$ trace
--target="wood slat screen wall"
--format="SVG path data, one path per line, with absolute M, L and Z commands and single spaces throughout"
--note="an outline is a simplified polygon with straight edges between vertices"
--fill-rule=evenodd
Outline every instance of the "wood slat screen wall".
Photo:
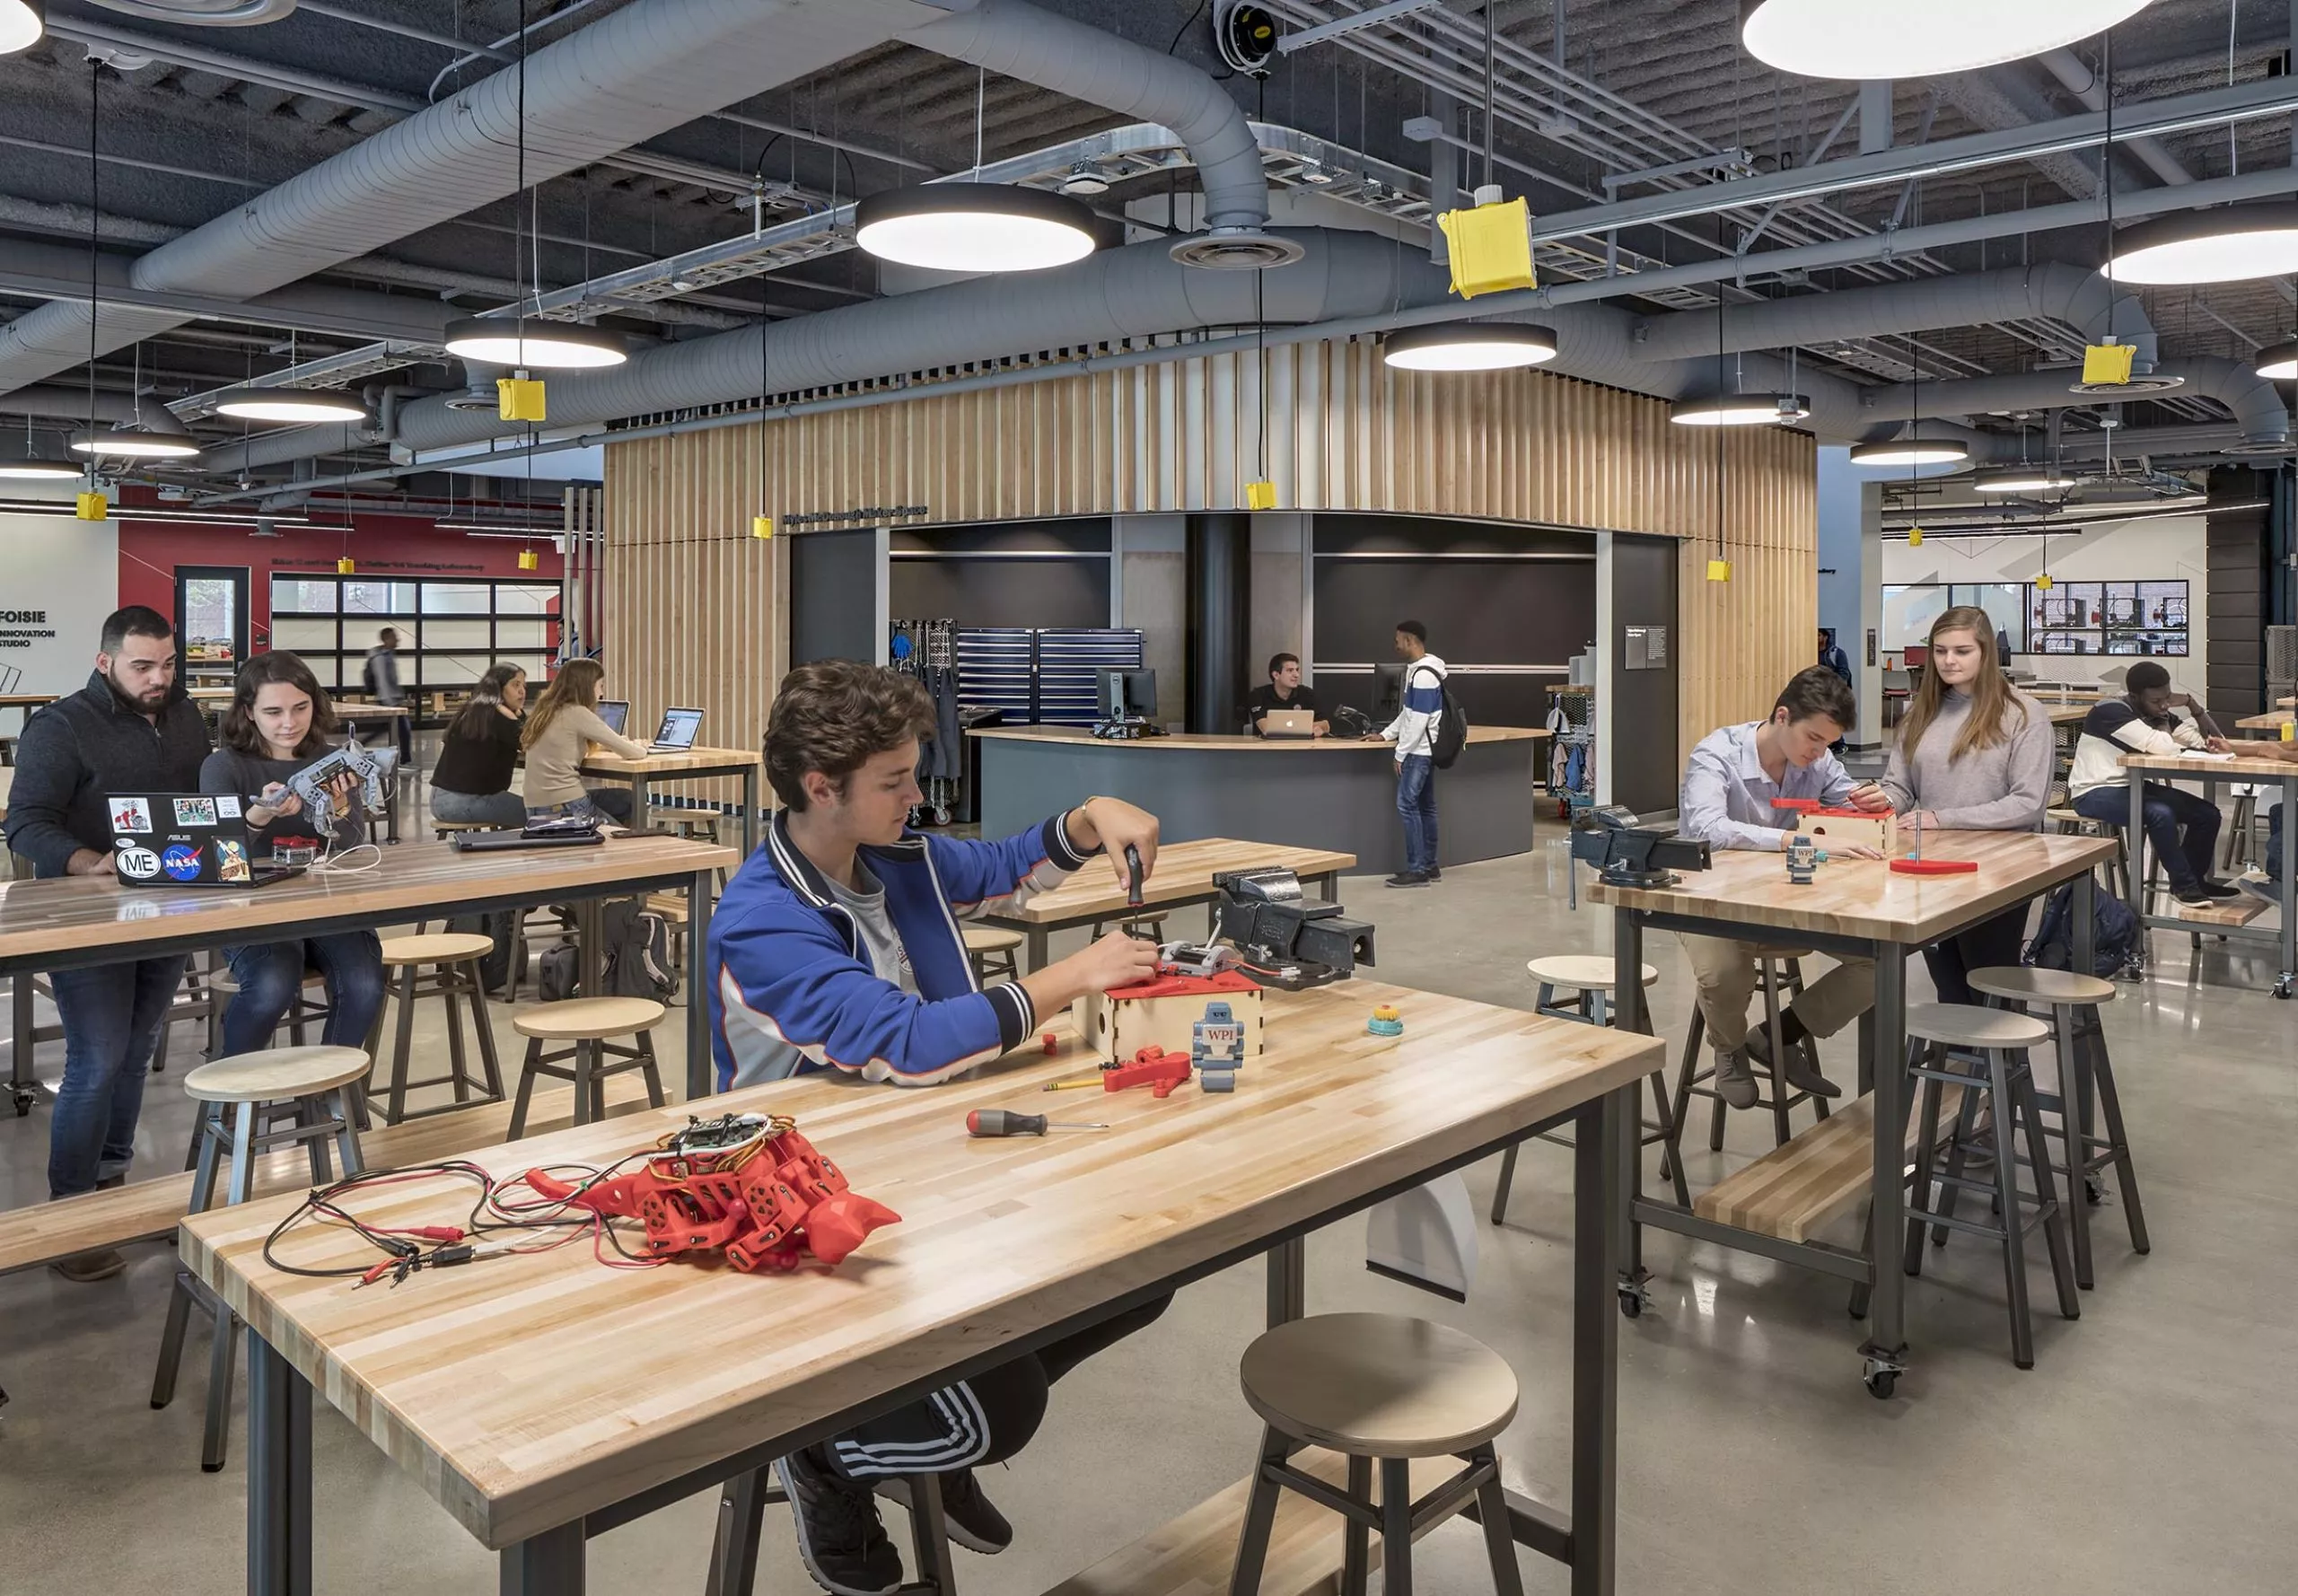
M 1387 511 L 1669 535 L 1687 539 L 1680 647 L 1683 746 L 1722 722 L 1760 715 L 1785 679 L 1811 661 L 1816 617 L 1816 490 L 1813 440 L 1782 429 L 1734 429 L 1724 440 L 1725 544 L 1732 581 L 1703 581 L 1717 524 L 1716 438 L 1670 425 L 1665 402 L 1542 372 L 1430 375 L 1390 371 L 1370 343 L 1345 342 L 1268 350 L 1265 440 L 1260 361 L 1251 355 L 1189 360 L 778 420 L 759 425 L 609 445 L 606 453 L 605 640 L 610 681 L 644 707 L 692 702 L 709 711 L 706 741 L 755 743 L 787 647 L 780 546 L 749 537 L 750 518 L 762 509 L 781 517 L 878 505 L 927 505 L 928 514 L 896 525 L 1242 507 L 1245 483 L 1266 471 L 1285 510 Z

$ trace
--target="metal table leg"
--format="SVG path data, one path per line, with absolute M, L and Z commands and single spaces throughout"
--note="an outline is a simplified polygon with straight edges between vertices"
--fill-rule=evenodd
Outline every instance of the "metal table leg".
M 499 1596 L 583 1596 L 586 1580 L 586 1538 L 583 1522 L 579 1519 L 507 1548 L 499 1554 Z
M 1904 1331 L 1904 1279 L 1898 1261 L 1904 1228 L 1904 1116 L 1908 1080 L 1906 1073 L 1906 947 L 1879 943 L 1875 949 L 1873 1138 L 1871 1212 L 1866 1250 L 1871 1276 L 1869 1338 L 1863 1346 L 1868 1387 L 1879 1399 L 1891 1396 L 1907 1356 Z
M 1617 1287 L 1621 1311 L 1631 1317 L 1639 1316 L 1649 1297 L 1641 1253 L 1642 1226 L 1634 1219 L 1634 1207 L 1641 1194 L 1641 1139 L 1627 1151 L 1617 1175 L 1619 1196 L 1609 1214 L 1612 1229 L 1609 1253 L 1620 1261 Z M 1614 995 L 1615 1030 L 1653 1035 L 1646 995 L 1639 978 L 1617 980 Z M 1614 915 L 1614 970 L 1636 972 L 1641 968 L 1642 923 L 1635 910 L 1617 909 Z M 1630 1115 L 1626 1134 L 1635 1138 L 1640 1133 L 1640 1117 Z
M 311 1590 L 311 1386 L 264 1337 L 250 1330 L 247 1587 L 250 1596 L 309 1596 Z
M 2128 894 L 2128 905 L 2135 917 L 2140 922 L 2138 941 L 2141 964 L 2151 964 L 2151 934 L 2144 923 L 2146 911 L 2145 832 L 2144 823 L 2144 772 L 2134 767 L 2128 771 L 2129 815 L 2126 847 L 2126 889 Z
M 1049 931 L 1041 925 L 1032 925 L 1026 931 L 1029 967 L 1031 971 L 1043 969 L 1049 960 Z
M 743 810 L 742 820 L 743 855 L 746 859 L 758 846 L 760 819 L 759 796 L 759 768 L 757 765 L 745 766 L 741 773 Z
M 11 1086 L 15 1111 L 20 1118 L 27 1114 L 38 1097 L 39 1086 L 35 1066 L 35 978 L 32 969 L 22 967 L 11 975 L 12 1018 Z
M 725 1482 L 722 1489 L 715 1537 L 704 1596 L 753 1596 L 764 1510 L 769 1492 L 768 1470 L 761 1469 L 742 1473 Z
M 2283 856 L 2278 892 L 2281 920 L 2280 941 L 2281 962 L 2274 995 L 2278 999 L 2289 999 L 2298 980 L 2298 888 L 2294 888 L 2294 880 L 2298 880 L 2298 836 L 2294 836 L 2294 828 L 2298 828 L 2298 776 L 2286 775 L 2282 778 L 2283 802 L 2281 811 Z
M 648 788 L 649 785 L 646 774 L 643 770 L 635 774 L 631 779 L 632 810 L 632 830 L 645 834 L 652 830 Z
M 1627 1195 L 1622 1155 L 1641 1126 L 1635 1084 L 1631 1083 L 1575 1113 L 1572 1462 L 1570 1505 L 1573 1596 L 1611 1596 L 1616 1571 L 1618 1323 L 1613 1309 L 1625 1256 L 1616 1247 Z
M 687 988 L 687 1099 L 694 1102 L 711 1093 L 715 1076 L 710 1001 L 706 986 L 707 967 L 706 946 L 713 908 L 711 898 L 713 877 L 709 871 L 696 872 L 689 883 Z
M 1273 1247 L 1267 1255 L 1267 1324 L 1271 1329 L 1305 1317 L 1305 1238 L 1295 1238 Z

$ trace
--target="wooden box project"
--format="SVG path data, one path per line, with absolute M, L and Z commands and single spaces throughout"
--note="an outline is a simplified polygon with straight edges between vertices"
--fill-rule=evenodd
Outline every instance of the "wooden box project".
M 1797 830 L 1812 836 L 1823 849 L 1834 846 L 1863 846 L 1873 847 L 1888 858 L 1896 856 L 1896 817 L 1890 812 L 1872 813 L 1844 808 L 1823 808 L 1800 812 Z
M 1128 1059 L 1143 1048 L 1155 1046 L 1185 1055 L 1191 1050 L 1193 1025 L 1203 1019 L 1208 1003 L 1227 1002 L 1242 1032 L 1242 1057 L 1257 1057 L 1265 1050 L 1262 989 L 1242 976 L 1225 971 L 1214 977 L 1168 977 L 1076 999 L 1072 1014 L 1079 1036 L 1105 1060 Z

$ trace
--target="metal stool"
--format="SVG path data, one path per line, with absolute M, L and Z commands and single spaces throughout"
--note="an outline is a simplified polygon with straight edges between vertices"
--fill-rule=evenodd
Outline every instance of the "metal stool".
M 1415 1535 L 1476 1503 L 1497 1596 L 1522 1596 L 1522 1590 L 1494 1440 L 1518 1411 L 1518 1380 L 1504 1358 L 1473 1338 L 1441 1324 L 1398 1316 L 1348 1312 L 1300 1320 L 1274 1328 L 1253 1342 L 1244 1355 L 1240 1378 L 1246 1401 L 1267 1426 L 1251 1483 L 1230 1596 L 1258 1596 L 1281 1489 L 1288 1487 L 1344 1515 L 1346 1521 L 1341 1596 L 1365 1596 L 1372 1530 L 1382 1535 L 1382 1596 L 1410 1596 Z M 1289 1455 L 1302 1443 L 1324 1447 L 1347 1458 L 1347 1487 L 1338 1492 L 1293 1466 Z M 1417 1502 L 1411 1497 L 1411 1459 L 1459 1456 L 1468 1468 Z M 1378 1501 L 1372 1491 L 1374 1461 L 1381 1470 Z
M 540 1074 L 568 1081 L 575 1087 L 574 1125 L 582 1126 L 605 1118 L 603 1083 L 610 1077 L 634 1069 L 643 1070 L 652 1107 L 666 1106 L 665 1097 L 649 1032 L 666 1017 L 666 1006 L 654 1000 L 627 996 L 570 999 L 514 1010 L 512 1027 L 529 1039 L 508 1135 L 513 1141 L 522 1136 L 535 1078 Z M 561 1051 L 545 1052 L 546 1042 L 557 1040 L 573 1044 Z M 635 1044 L 622 1047 L 607 1039 L 634 1037 Z
M 1753 1107 L 1772 1110 L 1776 1145 L 1785 1145 L 1794 1135 L 1789 1120 L 1790 1110 L 1809 1101 L 1820 1120 L 1829 1118 L 1828 1100 L 1787 1086 L 1784 1074 L 1787 1050 L 1783 1039 L 1782 1015 L 1802 989 L 1800 960 L 1810 955 L 1808 950 L 1767 949 L 1759 951 L 1759 988 L 1764 1002 L 1764 1028 L 1772 1042 L 1771 1095 L 1759 1098 Z M 1704 1013 L 1695 1000 L 1680 1065 L 1667 1154 L 1671 1170 L 1676 1166 L 1692 1096 L 1713 1100 L 1709 1142 L 1711 1152 L 1721 1152 L 1727 1105 L 1714 1086 L 1701 1084 L 1713 1079 L 1714 1064 L 1702 1062 L 1706 1027 Z M 1810 1060 L 1816 1070 L 1816 1050 L 1808 1036 L 1797 1044 L 1811 1050 Z
M 2036 1090 L 2023 1054 L 2050 1039 L 2049 1027 L 2030 1016 L 1970 1005 L 1926 1004 L 1909 1006 L 1906 1025 L 1910 1048 L 1909 1075 L 1922 1082 L 1920 1133 L 1907 1215 L 1904 1267 L 1908 1276 L 1919 1276 L 1926 1223 L 1941 1242 L 1950 1228 L 1994 1239 L 2003 1249 L 2014 1363 L 2023 1370 L 2034 1363 L 2022 1233 L 2032 1224 L 2043 1229 L 2063 1316 L 2072 1320 L 2081 1315 L 2066 1226 L 2043 1139 Z M 1964 1174 L 1982 1092 L 1993 1109 L 1993 1178 L 1971 1180 Z M 1943 1170 L 1934 1169 L 1943 1088 L 1950 1083 L 1963 1089 L 1958 1120 Z M 1964 1189 L 1992 1192 L 1995 1212 L 1987 1223 L 1963 1219 L 1953 1213 L 1955 1197 Z M 2022 1136 L 2036 1193 L 2030 1198 L 2020 1189 L 2016 1145 Z M 1950 1067 L 1949 1048 L 1978 1052 L 1985 1073 Z M 1943 1188 L 1940 1208 L 1929 1208 L 1934 1182 Z
M 2137 1181 L 2098 1007 L 2117 995 L 2111 981 L 2072 972 L 2024 967 L 1991 967 L 1970 972 L 1968 980 L 1973 990 L 2006 1004 L 2012 1012 L 2026 1014 L 2030 1004 L 2048 1005 L 2058 1065 L 2057 1092 L 2036 1093 L 2041 1109 L 2059 1115 L 2067 1178 L 2065 1201 L 2069 1217 L 2076 1281 L 2085 1290 L 2094 1285 L 2089 1208 L 2103 1197 L 2097 1174 L 2109 1165 L 2115 1166 L 2133 1250 L 2143 1256 L 2151 1250 Z M 2105 1136 L 2093 1134 L 2099 1110 L 2104 1112 Z
M 257 1154 L 280 1144 L 304 1144 L 315 1185 L 332 1182 L 327 1141 L 333 1137 L 346 1176 L 363 1170 L 351 1089 L 371 1068 L 370 1055 L 360 1049 L 320 1046 L 248 1053 L 202 1065 L 185 1077 L 185 1091 L 201 1106 L 196 1136 L 197 1153 L 189 1213 L 199 1214 L 213 1206 L 218 1162 L 227 1149 L 232 1162 L 225 1205 L 249 1201 Z M 201 1467 L 211 1473 L 221 1469 L 225 1460 L 238 1319 L 185 1268 L 178 1269 L 150 1399 L 153 1408 L 165 1408 L 174 1395 L 189 1314 L 195 1300 L 215 1316 Z M 292 1120 L 284 1129 L 273 1127 L 282 1116 Z
M 1616 962 L 1609 956 L 1563 955 L 1530 960 L 1526 969 L 1538 984 L 1534 1012 L 1542 1015 L 1607 1027 L 1611 1024 L 1610 1000 L 1616 979 Z M 1658 1118 L 1643 1126 L 1639 1145 L 1670 1144 L 1674 1122 L 1662 1067 L 1649 1075 Z M 1491 1216 L 1494 1224 L 1503 1224 L 1520 1146 L 1512 1145 L 1504 1151 Z M 1683 1173 L 1674 1158 L 1663 1155 L 1662 1175 L 1672 1177 L 1680 1204 L 1688 1206 L 1690 1198 Z M 1550 1131 L 1537 1138 L 1562 1147 L 1574 1145 L 1570 1136 Z M 1647 963 L 1640 966 L 1642 986 L 1648 989 L 1656 983 L 1658 971 Z M 1572 995 L 1567 1000 L 1558 1001 L 1559 991 Z
M 480 1101 L 499 1101 L 504 1096 L 493 1030 L 487 1013 L 478 960 L 493 947 L 487 934 L 445 932 L 386 939 L 380 947 L 388 983 L 395 972 L 398 983 L 387 989 L 398 1005 L 396 1038 L 391 1057 L 389 1094 L 382 1118 L 391 1125 L 470 1102 L 474 1090 L 483 1094 Z M 443 996 L 450 1067 L 446 1074 L 410 1081 L 413 1024 L 416 1001 L 425 996 Z M 408 1091 L 443 1083 L 452 1084 L 454 1103 L 408 1114 L 404 1104 Z M 469 1071 L 457 997 L 467 999 L 485 1079 L 474 1078 Z
M 1018 951 L 1024 941 L 1023 934 L 1007 929 L 973 925 L 960 926 L 965 947 L 978 980 L 987 984 L 993 977 L 1009 980 L 1018 980 L 1021 973 L 1018 969 Z

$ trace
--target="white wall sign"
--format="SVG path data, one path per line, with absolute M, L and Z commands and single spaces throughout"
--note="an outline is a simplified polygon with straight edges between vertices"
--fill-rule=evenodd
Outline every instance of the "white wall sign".
M 0 692 L 68 694 L 83 686 L 92 669 L 102 622 L 118 606 L 118 531 L 113 522 L 88 522 L 68 518 L 0 512 Z

